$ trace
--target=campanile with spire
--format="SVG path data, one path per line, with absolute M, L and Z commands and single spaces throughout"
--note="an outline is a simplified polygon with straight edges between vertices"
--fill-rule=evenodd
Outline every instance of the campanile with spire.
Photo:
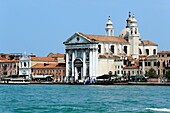
M 106 36 L 114 36 L 114 30 L 112 22 L 110 18 L 110 15 L 108 18 L 108 22 L 107 20 L 105 31 L 106 29 Z

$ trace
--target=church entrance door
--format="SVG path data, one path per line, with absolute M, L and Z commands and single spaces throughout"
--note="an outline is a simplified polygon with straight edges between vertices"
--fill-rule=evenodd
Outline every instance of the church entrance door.
M 77 58 L 76 60 L 75 58 L 74 65 L 75 69 L 76 67 L 77 72 L 75 73 L 78 73 L 74 76 L 77 76 L 78 80 L 81 80 L 83 75 L 82 76 L 82 71 L 83 63 L 81 58 Z
M 77 67 L 78 75 L 78 80 L 81 80 L 81 67 Z

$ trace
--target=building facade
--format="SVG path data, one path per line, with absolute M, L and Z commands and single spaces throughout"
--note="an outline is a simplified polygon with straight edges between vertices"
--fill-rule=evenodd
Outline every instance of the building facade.
M 65 70 L 66 72 L 65 67 L 65 63 L 59 63 L 53 64 L 55 63 L 51 64 L 53 63 L 47 63 L 41 64 L 43 63 L 39 63 L 31 67 L 32 73 L 32 78 L 36 78 L 37 75 L 41 77 L 42 76 L 47 75 L 45 76 L 50 75 L 52 77 L 55 82 L 63 82 L 65 78 Z
M 148 40 L 141 40 L 139 30 L 137 23 L 137 21 L 134 16 L 131 16 L 129 12 L 129 18 L 128 16 L 126 28 L 123 29 L 119 36 L 114 36 L 114 29 L 110 17 L 108 19 L 105 30 L 106 30 L 106 34 L 102 36 L 103 35 L 92 35 L 86 34 L 79 32 L 76 33 L 64 42 L 65 46 L 66 58 L 66 74 L 67 80 L 73 79 L 74 80 L 84 80 L 88 77 L 94 79 L 98 76 L 100 76 L 104 74 L 109 74 L 107 73 L 111 71 L 114 72 L 118 71 L 122 76 L 123 69 L 122 71 L 122 67 L 125 67 L 124 61 L 127 60 L 127 57 L 131 57 L 133 59 L 139 59 L 139 56 L 142 55 L 148 56 L 157 54 L 157 47 L 158 45 Z M 119 61 L 121 68 L 119 69 L 118 70 L 115 66 L 117 65 L 115 58 L 118 57 L 123 60 L 121 64 Z
M 66 73 L 65 69 L 64 54 L 59 54 L 58 52 L 58 54 L 52 57 L 51 56 L 45 57 L 39 57 L 32 55 L 24 55 L 20 58 L 19 63 L 19 75 L 27 75 L 28 78 L 26 79 L 30 79 L 40 77 L 40 78 L 44 76 L 44 75 L 48 77 L 49 76 L 53 78 L 55 80 L 53 81 L 58 81 L 60 82 L 64 80 L 65 76 L 65 71 Z M 59 63 L 58 61 L 59 59 Z
M 0 57 L 0 78 L 9 77 L 7 76 L 13 75 L 17 75 L 19 72 L 19 57 L 23 55 L 19 54 L 2 54 L 1 52 Z
M 170 69 L 170 51 L 161 51 L 159 52 L 158 53 L 158 75 L 161 77 L 165 77 L 166 73 L 167 70 Z

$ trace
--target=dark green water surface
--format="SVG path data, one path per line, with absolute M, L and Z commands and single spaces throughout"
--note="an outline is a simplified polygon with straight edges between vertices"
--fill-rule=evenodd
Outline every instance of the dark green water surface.
M 170 112 L 170 86 L 95 86 L 91 85 L 87 86 L 79 85 L 0 85 L 0 113 L 161 113 Z

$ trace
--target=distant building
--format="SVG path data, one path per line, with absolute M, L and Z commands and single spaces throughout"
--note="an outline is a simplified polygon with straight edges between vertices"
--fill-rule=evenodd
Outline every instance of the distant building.
M 56 59 L 54 60 L 57 60 L 58 63 L 65 63 L 65 54 L 55 53 L 57 54 L 55 54 L 51 52 L 47 57 L 51 57 Z
M 160 77 L 164 77 L 166 74 L 166 70 L 169 69 L 170 69 L 170 51 L 162 51 L 158 52 L 158 74 Z
M 45 75 L 50 75 L 57 81 L 63 81 L 63 80 L 65 77 L 65 62 L 63 61 L 64 57 L 62 56 L 65 56 L 60 54 L 60 55 L 56 57 L 58 58 L 49 56 L 48 57 L 44 57 L 30 56 L 24 55 L 20 58 L 19 63 L 19 75 L 28 75 L 28 79 L 36 78 L 37 77 L 35 76 L 40 77 L 40 75 L 44 76 Z M 61 58 L 61 60 L 59 61 L 63 63 L 59 63 L 58 60 Z
M 18 73 L 18 65 L 19 61 L 15 60 L 0 60 L 0 78 L 6 77 L 12 75 L 17 75 Z
M 35 64 L 35 65 L 31 67 L 32 73 L 32 78 L 36 78 L 37 75 L 43 75 L 41 76 L 47 75 L 51 75 L 56 82 L 63 82 L 63 81 L 65 77 L 65 64 L 61 64 L 55 63 L 57 64 L 51 63 L 47 63 L 41 64 L 43 63 L 39 63 Z
M 17 54 L 13 55 L 15 54 L 5 54 L 1 53 L 0 56 L 0 78 L 2 78 L 12 75 L 17 75 L 19 70 L 18 67 L 19 69 L 18 63 L 19 65 L 19 60 L 18 60 L 21 55 L 19 54 L 15 55 Z
M 141 40 L 139 30 L 137 23 L 137 21 L 133 15 L 132 17 L 130 13 L 129 12 L 129 16 L 126 21 L 127 21 L 127 25 L 126 26 L 122 31 L 119 36 L 114 36 L 114 28 L 112 23 L 110 17 L 108 19 L 105 30 L 106 30 L 106 35 L 102 36 L 103 35 L 91 35 L 78 32 L 73 35 L 64 42 L 65 46 L 66 58 L 66 75 L 68 80 L 72 79 L 75 80 L 85 80 L 86 77 L 95 78 L 104 74 L 109 74 L 107 73 L 111 71 L 119 75 L 123 75 L 124 70 L 121 69 L 123 68 L 127 70 L 128 69 L 127 65 L 129 61 L 130 63 L 129 67 L 130 66 L 137 65 L 135 66 L 139 65 L 132 62 L 139 58 L 139 56 L 145 56 L 156 55 L 157 53 L 157 49 L 158 45 L 148 40 Z M 133 59 L 132 61 L 127 60 L 129 57 Z M 136 68 L 135 67 L 136 74 L 138 69 Z M 117 57 L 121 58 L 118 61 Z M 131 69 L 133 68 L 128 68 Z

